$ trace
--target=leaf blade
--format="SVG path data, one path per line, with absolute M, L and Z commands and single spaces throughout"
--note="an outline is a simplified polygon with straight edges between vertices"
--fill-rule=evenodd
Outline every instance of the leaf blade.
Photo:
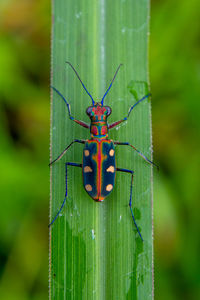
M 117 174 L 115 188 L 111 195 L 101 204 L 93 202 L 87 195 L 82 186 L 81 171 L 70 169 L 68 178 L 69 196 L 62 215 L 52 229 L 51 238 L 52 255 L 51 259 L 51 288 L 50 299 L 115 299 L 152 299 L 152 256 L 151 195 L 152 185 L 151 181 L 152 171 L 132 150 L 116 148 L 117 166 L 134 170 L 136 174 L 133 193 L 133 202 L 134 212 L 145 242 L 142 243 L 133 225 L 129 208 L 130 176 L 126 174 Z M 91 105 L 91 101 L 79 83 L 74 73 L 61 62 L 68 60 L 76 67 L 85 85 L 95 100 L 104 94 L 119 63 L 124 64 L 104 102 L 114 108 L 110 122 L 124 118 L 129 108 L 137 99 L 133 97 L 142 98 L 147 92 L 148 87 L 147 68 L 147 43 L 149 1 L 115 1 L 114 5 L 109 1 L 95 1 L 91 3 L 85 0 L 76 3 L 61 1 L 54 4 L 55 10 L 55 16 L 53 46 L 53 84 L 70 100 L 72 115 L 86 122 L 85 107 Z M 147 100 L 134 109 L 126 125 L 117 130 L 113 129 L 110 133 L 112 139 L 131 143 L 142 151 L 146 156 L 151 156 L 151 126 L 150 104 Z M 89 138 L 88 132 L 72 122 L 67 118 L 64 105 L 58 97 L 54 94 L 52 129 L 52 156 L 56 157 L 74 138 L 84 139 Z M 66 155 L 65 159 L 52 168 L 52 198 L 53 202 L 52 215 L 56 213 L 62 202 L 65 189 L 65 178 L 64 161 L 81 162 L 81 146 L 72 148 Z M 134 83 L 130 94 L 130 81 Z

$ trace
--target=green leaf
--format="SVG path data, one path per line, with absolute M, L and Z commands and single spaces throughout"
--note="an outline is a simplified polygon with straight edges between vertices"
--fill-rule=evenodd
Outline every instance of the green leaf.
M 153 299 L 152 259 L 152 167 L 143 160 L 130 146 L 116 146 L 116 167 L 134 170 L 133 203 L 133 210 L 144 241 L 142 242 L 133 223 L 129 206 L 131 175 L 117 171 L 114 191 L 101 203 L 97 203 L 91 199 L 85 191 L 82 182 L 82 173 L 81 168 L 68 166 L 68 197 L 62 212 L 50 229 L 50 299 L 115 299 Z M 120 1 L 91 1 L 87 0 L 77 1 L 54 1 L 53 12 L 52 58 L 52 85 L 62 93 L 70 104 L 72 115 L 77 119 L 89 122 L 88 117 L 85 113 L 86 108 L 92 104 L 90 98 L 86 93 L 71 68 L 65 62 L 70 61 L 76 69 L 88 90 L 95 100 L 101 100 L 119 64 L 123 63 L 111 89 L 105 99 L 105 104 L 112 107 L 112 114 L 109 118 L 109 123 L 122 119 L 126 116 L 131 105 L 148 93 L 148 57 L 149 0 L 138 1 L 134 0 Z M 118 141 L 131 143 L 149 158 L 151 158 L 151 113 L 150 100 L 145 100 L 135 107 L 128 120 L 109 132 L 109 138 Z M 74 139 L 90 139 L 89 130 L 83 128 L 71 121 L 68 116 L 66 105 L 58 94 L 52 91 L 51 156 L 51 160 L 55 159 Z M 51 167 L 51 192 L 50 221 L 55 217 L 64 199 L 65 191 L 65 162 L 71 162 L 82 163 L 83 144 L 74 144 L 67 152 L 64 157 Z

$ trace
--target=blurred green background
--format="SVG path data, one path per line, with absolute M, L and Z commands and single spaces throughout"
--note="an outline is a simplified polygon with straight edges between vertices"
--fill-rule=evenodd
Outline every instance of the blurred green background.
M 50 55 L 50 37 L 51 15 L 49 0 L 1 0 L 0 5 L 0 165 L 0 190 L 1 206 L 0 229 L 0 298 L 6 300 L 48 299 L 48 234 L 49 180 L 49 124 L 50 114 L 49 91 Z M 154 159 L 160 166 L 160 173 L 154 172 L 155 277 L 155 299 L 200 299 L 200 220 L 200 186 L 199 182 L 200 152 L 200 102 L 197 98 L 200 94 L 200 2 L 196 0 L 169 0 L 163 1 L 151 0 L 150 68 L 150 75 L 152 98 Z

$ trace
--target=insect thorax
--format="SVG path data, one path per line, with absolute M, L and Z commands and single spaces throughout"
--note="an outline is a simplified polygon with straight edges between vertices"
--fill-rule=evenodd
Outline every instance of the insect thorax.
M 91 120 L 91 124 L 90 128 L 91 138 L 93 138 L 104 139 L 108 137 L 108 127 L 107 120 L 97 120 L 99 121 L 95 120 L 96 121 Z
M 91 138 L 94 139 L 106 139 L 108 136 L 108 127 L 107 118 L 111 113 L 111 108 L 107 106 L 101 106 L 103 105 L 99 102 L 98 102 L 94 104 L 95 105 L 87 108 L 86 112 L 90 118 L 91 122 L 90 128 Z

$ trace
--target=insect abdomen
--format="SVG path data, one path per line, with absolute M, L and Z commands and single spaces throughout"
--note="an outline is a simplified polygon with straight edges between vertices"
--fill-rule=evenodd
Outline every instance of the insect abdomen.
M 115 156 L 114 145 L 112 141 L 106 139 L 101 141 L 95 140 L 88 140 L 85 144 L 83 155 L 83 181 L 84 187 L 87 192 L 94 200 L 99 201 L 103 201 L 106 196 L 108 196 L 113 189 L 115 180 L 115 169 L 116 171 L 115 162 Z

